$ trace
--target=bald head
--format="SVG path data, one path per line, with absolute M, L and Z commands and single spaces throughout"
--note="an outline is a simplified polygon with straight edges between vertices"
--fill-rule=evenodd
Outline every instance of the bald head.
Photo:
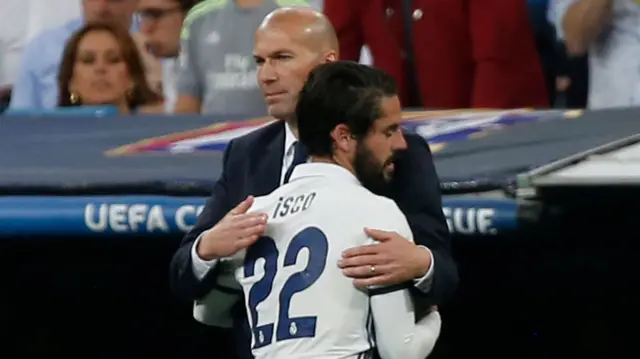
M 334 29 L 329 20 L 321 13 L 310 8 L 299 7 L 301 8 L 280 8 L 269 13 L 260 25 L 258 31 L 278 28 L 287 31 L 292 37 L 296 38 L 314 51 L 327 51 L 332 50 L 337 52 L 338 48 L 338 40 Z

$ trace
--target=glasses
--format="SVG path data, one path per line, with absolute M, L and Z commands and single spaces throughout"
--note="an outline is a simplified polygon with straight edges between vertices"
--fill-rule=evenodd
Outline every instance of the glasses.
M 137 15 L 141 21 L 156 22 L 169 15 L 176 12 L 181 12 L 182 10 L 180 7 L 166 9 L 156 8 L 150 8 L 137 11 Z

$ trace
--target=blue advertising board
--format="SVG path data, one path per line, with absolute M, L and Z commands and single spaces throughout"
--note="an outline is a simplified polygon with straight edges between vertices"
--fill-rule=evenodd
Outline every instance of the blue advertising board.
M 77 236 L 98 237 L 149 235 L 182 235 L 194 225 L 197 215 L 202 211 L 206 198 L 196 197 L 140 196 L 9 196 L 0 198 L 0 237 L 5 238 L 20 236 L 51 237 Z M 451 232 L 463 235 L 494 235 L 515 230 L 517 226 L 517 202 L 509 199 L 484 199 L 477 197 L 454 197 L 444 199 L 444 212 Z

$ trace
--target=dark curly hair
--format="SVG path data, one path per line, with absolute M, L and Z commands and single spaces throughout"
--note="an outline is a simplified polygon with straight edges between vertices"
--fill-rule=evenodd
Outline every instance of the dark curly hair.
M 331 133 L 335 127 L 341 124 L 345 124 L 356 139 L 361 139 L 371 130 L 374 123 L 382 114 L 380 106 L 383 98 L 397 95 L 397 89 L 394 79 L 383 71 L 375 68 L 349 61 L 336 61 L 323 64 L 311 71 L 306 82 L 301 91 L 296 108 L 296 117 L 300 141 L 306 145 L 310 155 L 323 156 L 332 156 L 332 142 Z

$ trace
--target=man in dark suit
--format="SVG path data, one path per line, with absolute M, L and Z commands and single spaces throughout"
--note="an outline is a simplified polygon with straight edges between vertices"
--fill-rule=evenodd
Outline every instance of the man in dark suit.
M 225 301 L 233 302 L 237 299 L 232 289 L 219 281 L 224 258 L 253 244 L 265 230 L 266 219 L 261 214 L 246 214 L 252 203 L 252 196 L 265 195 L 279 186 L 292 167 L 306 160 L 304 150 L 297 141 L 296 119 L 294 115 L 297 98 L 309 72 L 317 65 L 338 59 L 338 43 L 332 27 L 323 15 L 308 9 L 279 9 L 267 16 L 256 33 L 254 51 L 258 69 L 258 79 L 271 116 L 280 120 L 230 142 L 225 151 L 222 175 L 216 183 L 212 194 L 193 229 L 185 236 L 171 263 L 171 284 L 174 291 L 184 299 L 204 303 L 201 314 L 194 313 L 198 320 L 207 324 L 225 326 L 225 318 L 206 318 L 206 305 L 224 305 Z M 406 138 L 408 148 L 396 157 L 394 178 L 383 194 L 393 199 L 407 217 L 417 246 L 395 233 L 376 231 L 370 235 L 380 244 L 360 247 L 345 252 L 343 260 L 339 264 L 346 276 L 354 278 L 355 286 L 390 285 L 413 281 L 415 305 L 427 307 L 441 304 L 453 294 L 458 280 L 456 268 L 451 255 L 450 240 L 442 209 L 439 184 L 428 145 L 421 137 L 407 133 Z M 251 342 L 243 306 L 232 316 L 240 357 L 251 358 L 249 346 Z M 228 337 L 219 335 L 207 339 L 216 346 L 216 354 L 229 349 Z

